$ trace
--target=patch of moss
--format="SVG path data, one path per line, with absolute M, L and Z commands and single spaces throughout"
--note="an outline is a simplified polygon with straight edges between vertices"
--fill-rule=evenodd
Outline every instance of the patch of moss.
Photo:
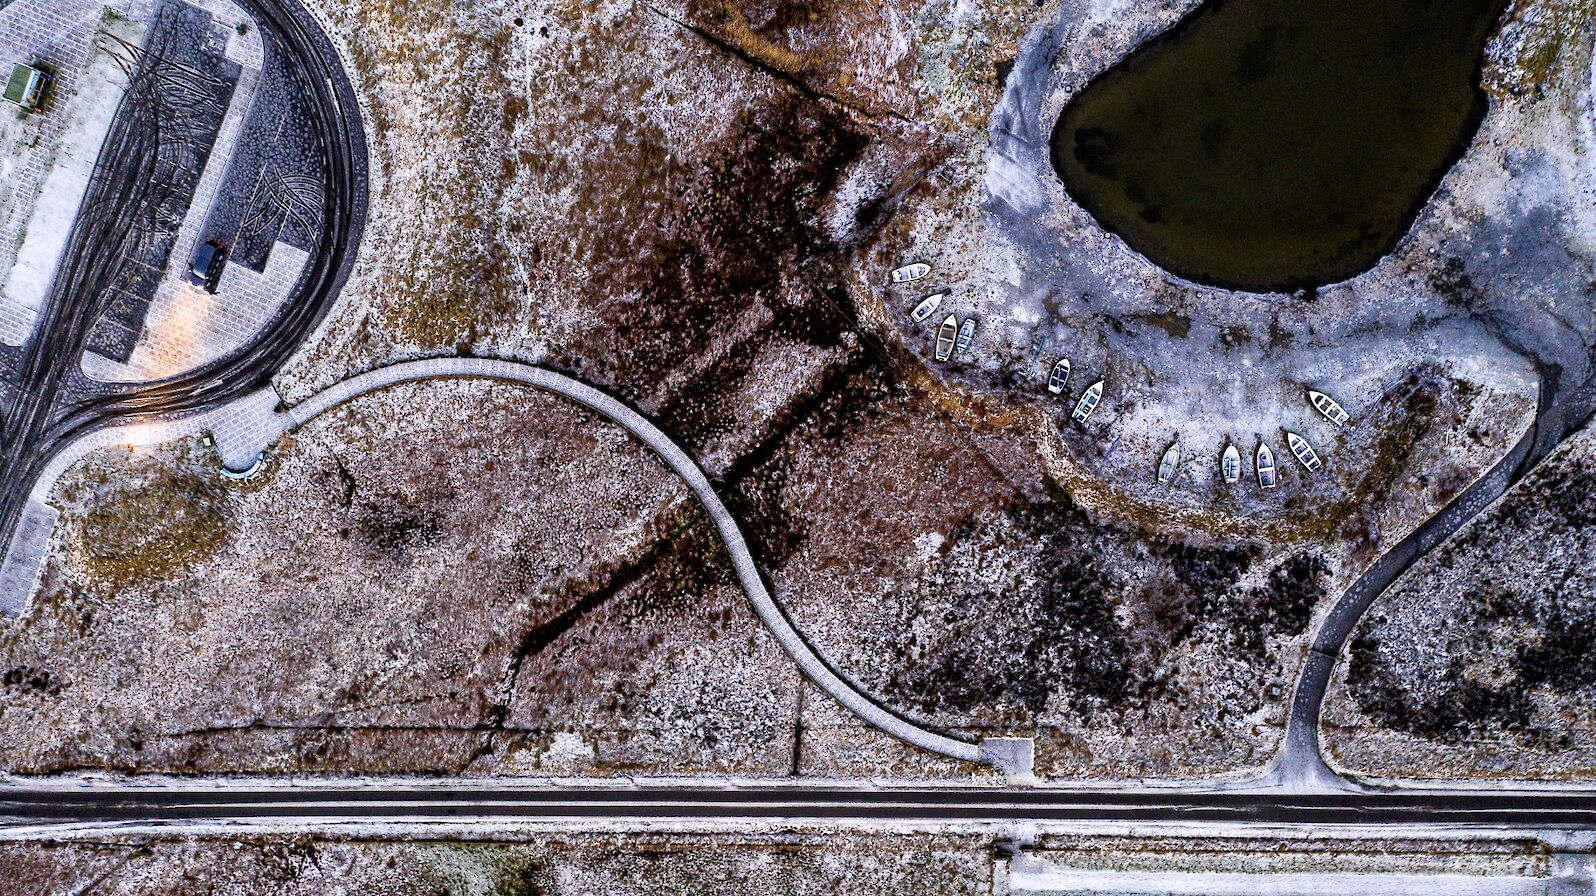
M 1506 42 L 1508 52 L 1488 71 L 1484 81 L 1486 89 L 1499 96 L 1522 95 L 1539 92 L 1551 77 L 1559 62 L 1581 34 L 1588 34 L 1591 20 L 1596 17 L 1596 0 L 1529 0 L 1514 4 L 1502 27 L 1502 36 L 1497 39 Z
M 227 538 L 227 494 L 220 482 L 190 470 L 163 471 L 143 481 L 114 487 L 95 502 L 82 518 L 80 532 L 84 565 L 92 578 L 116 591 L 143 581 L 166 579 L 211 558 Z

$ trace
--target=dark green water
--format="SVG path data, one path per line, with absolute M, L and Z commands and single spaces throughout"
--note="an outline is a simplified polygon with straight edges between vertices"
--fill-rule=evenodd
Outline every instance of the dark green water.
M 1483 48 L 1505 0 L 1211 0 L 1169 31 L 1150 41 L 1077 94 L 1063 112 L 1053 134 L 1052 159 L 1070 194 L 1102 224 L 1163 268 L 1201 283 L 1257 291 L 1289 290 L 1339 281 L 1369 268 L 1403 236 L 1441 178 L 1471 141 L 1487 103 L 1477 84 Z

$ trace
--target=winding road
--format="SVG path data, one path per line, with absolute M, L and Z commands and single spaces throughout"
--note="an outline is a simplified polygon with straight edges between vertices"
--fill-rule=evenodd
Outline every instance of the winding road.
M 1468 523 L 1526 474 L 1535 450 L 1540 427 L 1533 423 L 1507 454 L 1438 513 L 1421 524 L 1377 559 L 1340 597 L 1321 622 L 1304 661 L 1292 699 L 1286 735 L 1274 767 L 1265 776 L 1304 787 L 1339 787 L 1346 782 L 1326 764 L 1320 740 L 1320 718 L 1334 669 L 1359 622 L 1375 602 L 1409 567 Z
M 276 416 L 280 429 L 266 427 L 255 434 L 263 451 L 278 435 L 359 396 L 400 383 L 441 378 L 480 378 L 514 383 L 558 394 L 615 422 L 649 447 L 680 477 L 703 506 L 723 542 L 740 583 L 759 618 L 810 680 L 866 722 L 916 747 L 961 760 L 989 763 L 1017 775 L 1030 774 L 1028 746 L 1009 739 L 994 739 L 982 745 L 959 740 L 921 726 L 876 701 L 839 674 L 795 627 L 783 607 L 772 598 L 737 522 L 713 488 L 706 474 L 686 451 L 650 421 L 615 397 L 558 372 L 519 362 L 473 358 L 440 358 L 406 362 L 370 371 L 339 383 Z

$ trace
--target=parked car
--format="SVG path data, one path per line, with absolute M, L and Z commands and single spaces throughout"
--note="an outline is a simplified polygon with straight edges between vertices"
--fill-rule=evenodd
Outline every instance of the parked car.
M 4 100 L 32 114 L 42 111 L 46 92 L 52 80 L 51 75 L 42 69 L 26 64 L 16 64 L 13 69 L 4 90 Z
M 222 273 L 227 260 L 228 249 L 221 243 L 213 239 L 206 241 L 199 246 L 192 260 L 190 271 L 190 277 L 193 282 L 213 294 L 217 291 Z

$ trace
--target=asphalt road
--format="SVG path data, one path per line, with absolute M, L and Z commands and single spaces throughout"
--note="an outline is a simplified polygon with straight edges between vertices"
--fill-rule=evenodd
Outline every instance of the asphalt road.
M 435 784 L 393 783 L 361 788 L 300 783 L 278 787 L 213 789 L 200 786 L 171 788 L 55 789 L 36 787 L 0 789 L 0 821 L 10 824 L 169 822 L 239 820 L 607 819 L 641 821 L 853 820 L 902 822 L 1179 822 L 1320 825 L 1483 825 L 1499 831 L 1596 830 L 1596 793 L 1378 792 L 1295 794 L 1280 792 L 1030 789 L 957 786 L 880 787 L 763 785 L 731 787 L 666 785 L 561 787 L 439 786 Z

